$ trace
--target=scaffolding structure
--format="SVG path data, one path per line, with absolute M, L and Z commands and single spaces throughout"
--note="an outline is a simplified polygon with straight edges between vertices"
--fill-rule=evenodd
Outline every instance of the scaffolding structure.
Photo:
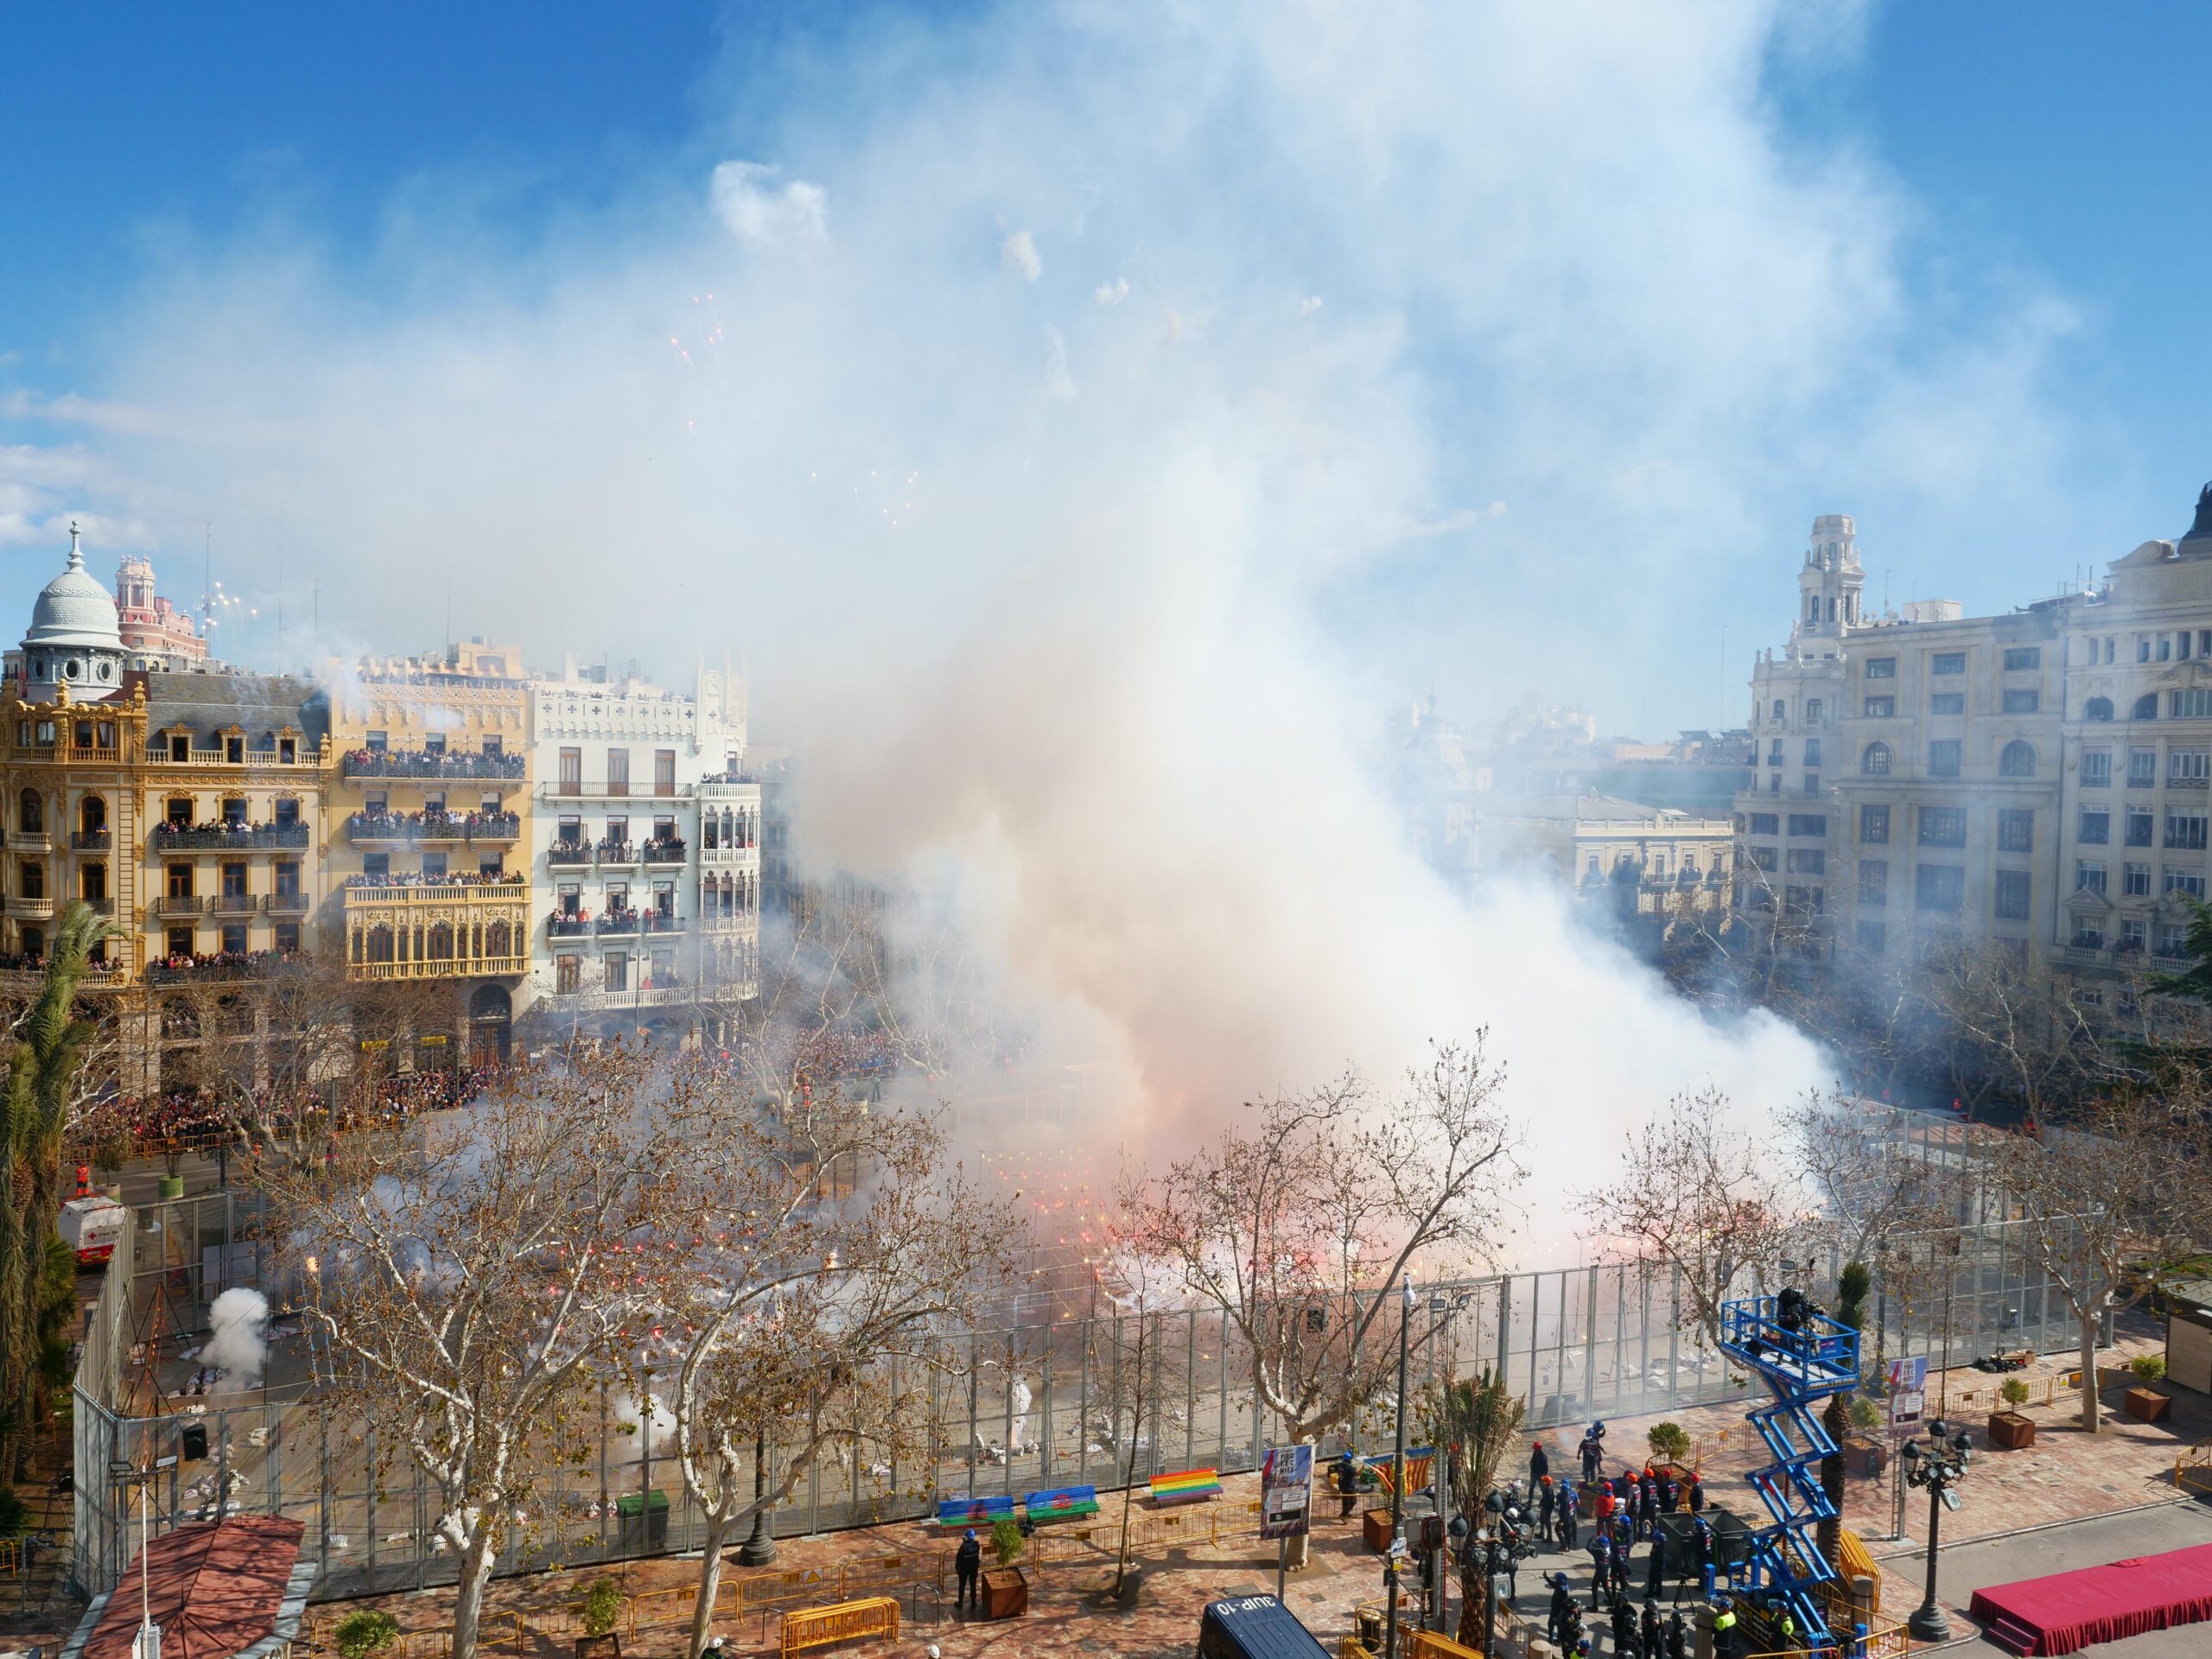
M 1817 1544 L 1817 1523 L 1838 1517 L 1813 1465 L 1839 1450 L 1816 1414 L 1819 1402 L 1858 1383 L 1858 1331 L 1828 1318 L 1796 1291 L 1725 1304 L 1719 1347 L 1753 1371 L 1773 1395 L 1772 1402 L 1745 1414 L 1775 1460 L 1748 1477 L 1772 1520 L 1752 1536 L 1749 1554 L 1748 1589 L 1787 1609 L 1796 1624 L 1797 1637 L 1814 1652 L 1834 1646 L 1817 1591 L 1838 1577 Z

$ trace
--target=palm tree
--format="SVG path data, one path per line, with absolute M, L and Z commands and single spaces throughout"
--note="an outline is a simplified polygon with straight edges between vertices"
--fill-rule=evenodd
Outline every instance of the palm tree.
M 0 1157 L 4 1157 L 9 1182 L 0 1209 L 0 1444 L 6 1446 L 0 1470 L 14 1469 L 29 1429 L 38 1420 L 36 1408 L 41 1385 L 40 1329 L 61 1198 L 61 1150 L 76 1077 L 93 1027 L 73 1016 L 73 1001 L 93 949 L 106 935 L 106 925 L 83 902 L 71 904 L 59 924 L 42 985 L 17 1027 L 0 1100 Z

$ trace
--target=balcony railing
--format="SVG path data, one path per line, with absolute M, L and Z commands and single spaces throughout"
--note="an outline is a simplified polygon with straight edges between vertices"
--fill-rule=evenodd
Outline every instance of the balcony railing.
M 111 849 L 112 839 L 111 832 L 106 828 L 92 830 L 81 830 L 71 833 L 70 843 L 73 850 L 81 852 L 105 852 Z
M 684 923 L 673 913 L 664 914 L 657 911 L 640 912 L 644 932 L 666 934 L 683 931 Z
M 626 841 L 620 842 L 602 840 L 595 847 L 596 861 L 603 868 L 633 868 L 639 862 L 637 844 Z
M 426 843 L 466 842 L 511 843 L 519 836 L 520 818 L 514 813 L 406 814 L 355 812 L 344 820 L 349 839 L 357 843 Z
M 270 748 L 243 747 L 235 753 L 227 748 L 193 747 L 180 758 L 168 746 L 158 742 L 148 745 L 143 752 L 143 763 L 152 766 L 204 768 L 232 766 L 259 768 L 319 768 L 321 764 L 321 747 L 302 742 Z M 102 759 L 111 759 L 112 751 L 99 751 Z
M 0 986 L 20 989 L 34 989 L 43 981 L 47 963 L 43 957 L 0 956 Z M 115 990 L 125 982 L 125 967 L 118 958 L 87 964 L 79 988 L 89 990 Z
M 259 908 L 259 896 L 251 893 L 226 893 L 214 894 L 211 901 L 211 912 L 219 918 L 243 918 L 256 914 Z
M 304 849 L 310 845 L 310 829 L 304 822 L 283 824 L 238 824 L 226 823 L 178 825 L 163 823 L 156 824 L 149 833 L 149 845 L 155 852 L 282 849 Z
M 688 844 L 681 838 L 656 838 L 646 841 L 642 847 L 643 861 L 648 864 L 681 864 L 685 861 Z
M 167 985 L 230 982 L 262 977 L 302 965 L 304 959 L 299 952 L 269 950 L 156 959 L 148 964 L 143 976 L 149 984 Z
M 519 779 L 526 774 L 526 757 L 520 753 L 415 750 L 372 750 L 365 748 L 348 752 L 341 760 L 341 774 L 347 779 Z
M 559 868 L 581 868 L 590 865 L 593 855 L 590 847 L 582 842 L 557 838 L 548 847 L 547 860 L 550 866 Z
M 458 874 L 432 877 L 418 875 L 358 875 L 346 878 L 341 885 L 348 903 L 425 902 L 452 902 L 458 899 L 490 900 L 522 899 L 527 897 L 527 880 L 519 872 L 487 876 L 472 876 Z
M 594 931 L 597 936 L 624 935 L 634 935 L 639 931 L 640 916 L 633 911 L 616 915 L 604 915 L 594 919 L 591 925 Z
M 31 831 L 17 830 L 8 832 L 7 843 L 9 850 L 26 854 L 44 855 L 52 852 L 52 842 L 44 830 Z
M 2199 791 L 2205 791 L 2212 784 L 2212 780 L 2201 777 L 2171 777 L 2167 778 L 2167 786 L 2170 790 Z
M 50 897 L 27 897 L 10 895 L 5 900 L 5 913 L 14 919 L 39 922 L 50 921 L 55 914 L 56 900 Z
M 291 917 L 305 916 L 312 906 L 309 894 L 301 892 L 278 892 L 268 895 L 267 908 L 271 915 Z
M 511 956 L 500 957 L 449 958 L 378 962 L 355 962 L 348 964 L 349 977 L 360 981 L 423 980 L 444 978 L 519 976 L 529 971 L 528 957 Z
M 550 938 L 578 938 L 588 936 L 592 930 L 592 924 L 585 918 L 556 913 L 549 918 L 548 931 Z
M 678 983 L 660 983 L 649 987 L 620 990 L 597 988 L 556 991 L 549 1000 L 554 1012 L 582 1012 L 626 1009 L 687 1003 L 696 995 L 692 987 Z

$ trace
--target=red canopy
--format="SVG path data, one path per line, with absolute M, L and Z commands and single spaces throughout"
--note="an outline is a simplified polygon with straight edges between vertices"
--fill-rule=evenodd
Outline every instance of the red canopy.
M 183 1526 L 155 1541 L 126 1571 L 79 1659 L 130 1659 L 142 1617 L 141 1579 L 151 1560 L 146 1595 L 153 1621 L 162 1630 L 162 1659 L 229 1659 L 271 1635 L 305 1530 L 302 1521 L 282 1516 L 251 1516 Z

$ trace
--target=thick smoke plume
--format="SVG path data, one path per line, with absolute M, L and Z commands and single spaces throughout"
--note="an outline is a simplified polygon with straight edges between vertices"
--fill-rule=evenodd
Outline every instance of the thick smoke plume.
M 1050 1058 L 1117 1063 L 1131 1082 L 1097 1138 L 1141 1149 L 1189 1135 L 1253 1093 L 1309 1085 L 1352 1062 L 1383 1078 L 1484 1025 L 1534 1134 L 1532 1205 L 1555 1211 L 1572 1172 L 1674 1091 L 1716 1083 L 1756 1107 L 1822 1080 L 1810 1048 L 1769 1023 L 1715 1029 L 1526 891 L 1459 899 L 1411 854 L 1362 760 L 1382 702 L 1432 676 L 1462 709 L 1539 680 L 1635 719 L 1711 719 L 1711 674 L 1669 691 L 1688 623 L 1765 569 L 1726 550 L 1786 546 L 1838 477 L 1966 500 L 2028 497 L 2047 444 L 2031 384 L 2050 318 L 1991 310 L 1990 339 L 1951 340 L 1904 304 L 1897 271 L 1910 207 L 1849 152 L 1791 149 L 1774 133 L 1762 77 L 1850 42 L 1777 38 L 1761 9 L 1191 6 L 1013 7 L 963 26 L 858 28 L 808 55 L 724 67 L 702 96 L 728 119 L 613 208 L 566 216 L 522 250 L 476 223 L 484 196 L 418 182 L 371 259 L 341 268 L 296 223 L 166 254 L 88 396 L 47 410 L 99 430 L 140 505 L 170 503 L 180 537 L 207 517 L 318 573 L 325 608 L 380 652 L 435 642 L 448 580 L 461 630 L 519 639 L 535 661 L 599 647 L 681 677 L 696 651 L 745 653 L 762 728 L 804 755 L 798 843 L 817 865 L 956 883 L 962 913 L 1014 990 L 1049 1007 Z
M 218 1373 L 213 1391 L 219 1393 L 244 1391 L 258 1386 L 265 1371 L 267 1357 L 266 1327 L 270 1312 L 267 1299 L 259 1290 L 237 1287 L 220 1293 L 210 1307 L 211 1334 L 199 1357 Z

